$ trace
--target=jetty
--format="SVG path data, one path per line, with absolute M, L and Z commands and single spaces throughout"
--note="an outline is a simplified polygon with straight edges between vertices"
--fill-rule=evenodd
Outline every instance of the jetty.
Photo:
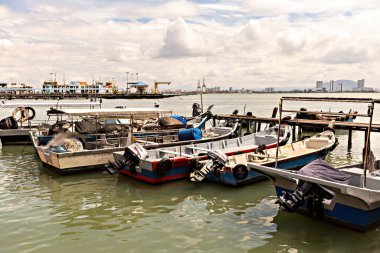
M 160 93 L 156 94 L 150 93 L 114 93 L 116 94 L 110 93 L 96 93 L 98 94 L 90 93 L 26 93 L 4 92 L 0 92 L 0 99 L 5 99 L 9 100 L 18 99 L 36 99 L 34 100 L 43 99 L 51 100 L 58 99 L 84 99 L 82 98 L 89 99 L 93 98 L 112 99 L 159 99 L 171 97 L 178 96 L 178 94 L 166 94 Z
M 352 131 L 364 131 L 364 141 L 367 140 L 367 135 L 369 124 L 367 123 L 339 121 L 318 120 L 300 119 L 289 119 L 283 118 L 281 122 L 289 125 L 292 129 L 292 141 L 300 140 L 302 137 L 303 129 L 308 128 L 308 129 L 319 128 L 332 127 L 337 130 L 348 130 L 348 149 L 351 149 L 352 145 Z M 278 108 L 276 106 L 273 111 L 272 117 L 262 117 L 233 114 L 222 114 L 214 115 L 213 124 L 216 125 L 217 120 L 238 120 L 247 122 L 245 131 L 252 132 L 257 132 L 261 131 L 262 125 L 267 124 L 271 125 L 280 123 L 280 118 L 277 115 Z M 373 107 L 375 104 L 380 103 L 380 100 L 369 99 L 365 98 L 330 98 L 322 97 L 324 98 L 302 97 L 282 97 L 280 103 L 281 106 L 284 101 L 299 101 L 340 102 L 363 103 L 367 103 Z M 282 112 L 291 113 L 305 113 L 310 114 L 321 113 L 331 115 L 336 115 L 338 114 L 348 116 L 353 116 L 366 117 L 368 114 L 340 113 L 342 112 L 319 112 L 311 111 L 287 110 L 282 110 Z M 380 132 L 380 124 L 371 124 L 370 128 L 372 132 Z M 243 127 L 239 130 L 243 132 Z

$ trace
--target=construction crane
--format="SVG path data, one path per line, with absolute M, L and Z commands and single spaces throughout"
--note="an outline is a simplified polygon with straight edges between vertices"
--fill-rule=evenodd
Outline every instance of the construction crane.
M 154 85 L 154 94 L 158 94 L 158 85 L 163 84 L 171 85 L 170 84 L 172 83 L 170 82 L 156 82 L 155 80 Z

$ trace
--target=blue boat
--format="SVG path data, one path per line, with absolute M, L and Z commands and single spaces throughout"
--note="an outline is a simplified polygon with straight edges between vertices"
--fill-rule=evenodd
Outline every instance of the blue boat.
M 379 161 L 374 162 L 374 169 L 371 173 L 363 170 L 363 164 L 359 164 L 342 167 L 335 169 L 323 161 L 316 161 L 308 165 L 298 172 L 293 172 L 283 171 L 253 163 L 248 164 L 249 168 L 265 175 L 273 181 L 279 202 L 284 209 L 291 212 L 296 212 L 310 216 L 320 220 L 331 222 L 363 232 L 376 227 L 380 225 L 380 174 Z M 308 171 L 303 172 L 304 168 Z M 315 167 L 310 169 L 311 166 Z
M 276 147 L 268 149 L 259 148 L 253 152 L 242 154 L 238 154 L 228 157 L 225 164 L 219 168 L 211 169 L 216 161 L 222 161 L 218 155 L 213 153 L 209 153 L 210 160 L 200 162 L 198 169 L 193 171 L 190 176 L 192 181 L 200 181 L 205 178 L 209 181 L 216 182 L 231 186 L 239 186 L 248 184 L 266 178 L 261 174 L 246 167 L 248 162 L 273 167 L 276 165 L 276 158 L 277 156 L 277 169 L 283 170 L 296 169 L 301 167 L 319 158 L 323 158 L 337 146 L 338 142 L 332 129 L 330 129 L 311 137 L 301 141 L 288 144 L 278 147 L 278 154 L 276 155 L 277 149 Z

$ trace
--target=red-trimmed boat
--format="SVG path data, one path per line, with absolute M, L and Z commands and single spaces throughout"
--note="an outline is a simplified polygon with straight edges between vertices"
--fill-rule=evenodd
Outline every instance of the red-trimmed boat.
M 195 167 L 198 161 L 207 159 L 207 152 L 214 150 L 219 150 L 228 156 L 245 153 L 253 152 L 260 146 L 265 146 L 265 148 L 272 148 L 277 146 L 277 135 L 280 134 L 280 145 L 286 144 L 289 138 L 290 134 L 288 125 L 283 125 L 280 129 L 276 126 L 257 133 L 250 134 L 245 136 L 231 139 L 212 141 L 204 143 L 199 143 L 147 150 L 137 143 L 127 147 L 124 152 L 114 152 L 115 163 L 110 163 L 106 166 L 106 170 L 111 174 L 119 173 L 133 177 L 139 180 L 153 184 L 161 183 L 184 178 L 189 178 L 190 173 Z

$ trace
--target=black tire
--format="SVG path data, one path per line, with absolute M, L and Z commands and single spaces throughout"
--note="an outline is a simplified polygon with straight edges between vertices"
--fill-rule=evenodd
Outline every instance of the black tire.
M 162 158 L 158 164 L 157 169 L 157 170 L 159 174 L 165 174 L 169 173 L 172 168 L 172 163 L 170 159 L 168 158 L 163 158 L 163 160 Z
M 29 107 L 25 107 L 25 109 L 32 112 L 32 116 L 29 116 L 28 120 L 31 120 L 35 118 L 36 113 L 34 109 L 35 108 Z
M 242 164 L 237 164 L 232 170 L 234 178 L 239 181 L 244 180 L 248 175 L 248 169 L 246 165 Z

